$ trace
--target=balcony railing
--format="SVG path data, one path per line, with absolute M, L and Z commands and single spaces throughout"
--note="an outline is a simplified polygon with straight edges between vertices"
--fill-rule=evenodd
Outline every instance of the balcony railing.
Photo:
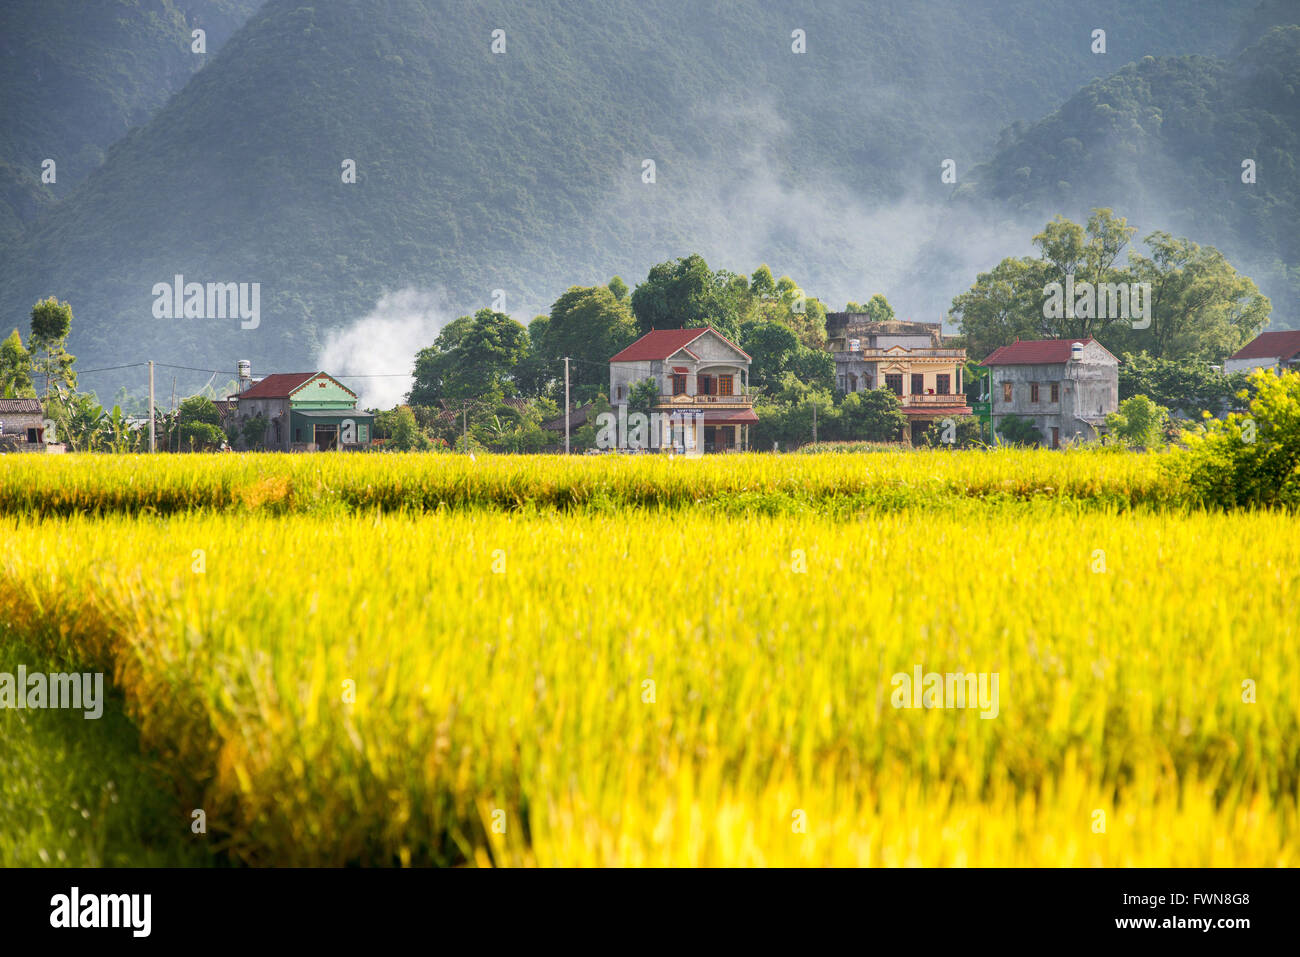
M 748 407 L 752 406 L 752 397 L 746 394 L 738 395 L 723 395 L 699 394 L 695 395 L 680 394 L 676 395 L 660 395 L 659 404 L 663 406 L 682 407 L 688 408 L 693 407 L 725 406 Z
M 934 358 L 945 358 L 966 359 L 966 349 L 919 347 L 901 352 L 872 347 L 853 351 L 836 349 L 833 354 L 835 359 L 842 362 L 856 359 L 873 361 L 891 358 L 923 359 Z
M 962 407 L 968 403 L 964 393 L 953 393 L 951 394 L 911 394 L 900 397 L 903 407 L 913 406 Z

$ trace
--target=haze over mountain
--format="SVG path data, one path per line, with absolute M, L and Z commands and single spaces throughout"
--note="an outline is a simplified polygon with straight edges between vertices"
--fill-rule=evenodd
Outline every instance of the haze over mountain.
M 64 197 L 102 162 L 106 149 L 130 129 L 143 123 L 205 63 L 263 0 L 7 0 L 0 8 L 0 185 L 0 240 L 12 238 L 48 204 Z M 42 161 L 55 159 L 56 182 L 41 183 Z M 194 53 L 192 30 L 203 29 L 206 53 Z
M 980 270 L 1028 249 L 1029 238 L 1064 201 L 1051 191 L 995 194 L 998 174 L 986 171 L 979 187 L 1003 206 L 955 202 L 940 163 L 955 160 L 959 185 L 997 149 L 1019 165 L 1037 127 L 1022 126 L 998 143 L 1000 130 L 1051 115 L 1086 85 L 1148 55 L 1232 56 L 1244 32 L 1263 28 L 1274 16 L 1253 0 L 1156 3 L 1134 9 L 1124 0 L 974 0 L 693 4 L 656 0 L 539 0 L 527 4 L 268 0 L 148 122 L 110 147 L 103 165 L 0 252 L 0 305 L 18 326 L 37 297 L 53 294 L 71 301 L 77 316 L 70 346 L 85 368 L 148 358 L 215 370 L 252 357 L 257 373 L 315 367 L 323 351 L 352 360 L 347 371 L 395 372 L 409 368 L 411 343 L 432 342 L 438 322 L 489 304 L 502 289 L 507 311 L 526 321 L 572 284 L 603 282 L 616 272 L 635 284 L 654 262 L 698 251 L 714 266 L 749 271 L 764 261 L 834 307 L 884 291 L 904 317 L 935 319 Z M 260 282 L 260 325 L 242 330 L 237 319 L 155 319 L 153 288 L 180 274 L 189 282 Z M 1248 231 L 1248 222 L 1207 214 L 1198 242 L 1226 242 Z M 1154 203 L 1141 208 L 1144 229 L 1173 226 Z M 1070 203 L 1092 206 L 1093 184 L 1076 177 Z M 1095 28 L 1107 30 L 1107 53 L 1090 50 Z M 1130 197 L 1099 189 L 1123 216 Z M 131 374 L 86 382 L 104 393 Z M 791 52 L 794 29 L 806 31 L 807 53 Z M 368 314 L 382 321 L 373 334 L 354 323 Z M 342 163 L 356 161 L 356 183 L 343 183 Z M 374 312 L 381 301 L 407 310 L 397 317 Z M 1268 193 L 1269 201 L 1294 208 L 1294 194 Z M 505 30 L 505 53 L 491 52 L 496 29 Z M 655 183 L 642 181 L 645 159 L 655 160 Z M 1227 94 L 1211 110 L 1241 105 Z

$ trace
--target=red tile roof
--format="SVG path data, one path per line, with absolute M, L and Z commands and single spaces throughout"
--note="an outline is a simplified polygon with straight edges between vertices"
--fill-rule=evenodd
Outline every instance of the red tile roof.
M 237 394 L 236 398 L 286 398 L 296 389 L 317 375 L 316 371 L 301 373 L 279 373 L 269 375 L 254 384 L 247 390 Z
M 1230 359 L 1290 358 L 1300 352 L 1300 330 L 1281 330 L 1262 333 L 1231 356 Z
M 611 362 L 623 362 L 667 359 L 686 347 L 707 332 L 712 332 L 746 358 L 751 358 L 736 345 L 711 326 L 684 329 L 652 330 L 610 359 Z
M 1073 343 L 1087 344 L 1096 341 L 1089 337 L 1077 339 L 1018 340 L 1010 345 L 1000 347 L 992 353 L 980 364 L 984 366 L 1003 365 L 1030 365 L 1063 363 L 1069 361 Z

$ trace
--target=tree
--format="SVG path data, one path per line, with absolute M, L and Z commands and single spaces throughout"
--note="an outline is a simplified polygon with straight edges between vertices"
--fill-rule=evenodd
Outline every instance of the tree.
M 1233 413 L 1221 420 L 1207 419 L 1204 424 L 1181 434 L 1187 448 L 1172 455 L 1167 466 L 1187 485 L 1199 503 L 1222 508 L 1254 506 L 1295 508 L 1300 505 L 1300 372 L 1287 372 L 1280 375 L 1258 369 L 1250 376 L 1254 395 L 1245 414 Z
M 48 398 L 52 387 L 57 390 L 76 390 L 76 377 L 73 367 L 76 359 L 66 352 L 66 339 L 69 334 L 73 317 L 70 304 L 58 301 L 54 296 L 34 304 L 31 314 L 31 336 L 29 342 L 32 352 L 37 354 L 34 370 L 43 377 L 46 398 Z
M 1218 250 L 1157 231 L 1144 240 L 1153 252 L 1150 257 L 1135 254 L 1131 258 L 1134 281 L 1152 284 L 1151 324 L 1148 329 L 1133 333 L 1133 339 L 1157 358 L 1174 357 L 1204 361 L 1221 360 L 1255 337 L 1267 323 L 1271 310 L 1270 300 L 1261 294 L 1252 279 L 1239 274 Z
M 18 330 L 14 329 L 10 336 L 0 343 L 0 398 L 35 398 L 32 358 L 24 347 Z
M 1111 413 L 1105 418 L 1109 431 L 1127 444 L 1142 447 L 1151 447 L 1163 444 L 1165 430 L 1168 420 L 1168 410 L 1143 395 L 1137 395 L 1120 402 L 1117 412 Z
M 1043 437 L 1041 431 L 1036 427 L 1031 419 L 1013 415 L 1006 415 L 997 426 L 996 432 L 1007 444 L 1019 446 L 1028 446 L 1041 445 Z
M 1266 323 L 1272 306 L 1249 278 L 1239 274 L 1218 251 L 1157 231 L 1144 238 L 1151 255 L 1131 250 L 1125 263 L 1119 261 L 1135 230 L 1108 209 L 1096 209 L 1084 227 L 1058 216 L 1033 238 L 1040 256 L 1003 260 L 991 272 L 979 274 L 972 288 L 954 298 L 952 308 L 973 356 L 981 358 L 1016 339 L 1073 338 L 1095 337 L 1112 352 L 1146 350 L 1155 356 L 1203 361 L 1222 358 L 1252 338 Z M 1065 302 L 1066 287 L 1072 288 L 1074 301 Z
M 495 401 L 518 392 L 513 375 L 517 366 L 528 354 L 529 342 L 528 333 L 521 324 L 505 314 L 482 308 L 472 316 L 463 316 L 444 327 L 432 346 L 420 350 L 416 357 L 413 386 L 407 398 L 411 404 L 433 406 L 443 402 L 456 405 L 469 401 Z
M 1250 379 L 1246 373 L 1227 374 L 1204 363 L 1157 358 L 1146 352 L 1132 353 L 1121 353 L 1118 375 L 1119 399 L 1123 400 L 1138 395 L 1145 395 L 1160 405 L 1189 414 L 1196 414 L 1208 410 L 1215 413 L 1225 411 L 1232 406 L 1234 398 L 1239 392 L 1250 388 Z
M 404 405 L 392 410 L 378 413 L 376 417 L 376 431 L 381 432 L 385 440 L 384 448 L 400 451 L 427 451 L 430 447 L 430 441 L 419 428 L 412 408 Z
M 629 414 L 636 412 L 649 414 L 659 400 L 659 388 L 654 379 L 647 378 L 636 383 L 629 392 L 628 405 Z
M 533 342 L 534 350 L 553 363 L 568 355 L 574 360 L 570 365 L 571 388 L 580 402 L 589 399 L 603 386 L 607 388 L 610 358 L 637 338 L 636 321 L 629 306 L 606 287 L 575 287 L 570 288 L 554 302 L 540 340 Z
M 851 301 L 845 306 L 845 311 L 851 313 L 866 314 L 870 321 L 877 322 L 894 321 L 895 312 L 883 294 L 874 294 L 866 305 Z
M 607 285 L 608 289 L 612 292 L 616 299 L 622 302 L 627 301 L 629 296 L 629 288 L 623 279 L 619 276 L 615 275 L 611 279 Z
M 712 274 L 705 260 L 698 254 L 692 254 L 684 258 L 658 264 L 652 267 L 645 281 L 637 285 L 631 296 L 631 307 L 636 319 L 638 333 L 643 334 L 653 329 L 693 328 L 709 324 L 714 319 L 712 306 L 715 293 Z
M 266 419 L 262 414 L 247 418 L 238 429 L 238 436 L 242 438 L 245 447 L 249 449 L 259 449 L 263 447 L 266 430 Z
M 850 393 L 845 398 L 840 409 L 841 417 L 840 427 L 843 438 L 870 441 L 899 441 L 907 420 L 898 397 L 890 389 L 876 389 L 863 392 Z

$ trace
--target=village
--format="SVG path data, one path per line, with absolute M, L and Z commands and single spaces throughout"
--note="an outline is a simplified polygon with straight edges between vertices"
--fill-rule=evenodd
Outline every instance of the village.
M 896 434 L 878 440 L 912 447 L 924 445 L 937 425 L 974 423 L 980 442 L 1034 444 L 1053 449 L 1107 441 L 1109 420 L 1119 411 L 1119 359 L 1094 339 L 1019 340 L 995 350 L 978 364 L 967 364 L 967 350 L 943 334 L 941 323 L 872 320 L 867 313 L 841 312 L 827 314 L 827 351 L 833 359 L 836 391 L 842 396 L 884 390 L 895 398 L 901 422 Z M 755 359 L 711 325 L 698 328 L 651 330 L 608 359 L 608 409 L 591 400 L 541 425 L 554 437 L 554 451 L 574 450 L 574 432 L 593 424 L 597 433 L 585 451 L 662 451 L 688 455 L 765 450 L 752 443 L 750 431 L 760 420 L 761 400 L 750 390 L 749 371 Z M 359 451 L 384 448 L 389 442 L 376 429 L 376 410 L 360 409 L 358 393 L 328 372 L 274 372 L 256 379 L 248 359 L 235 364 L 235 391 L 213 402 L 220 448 L 296 452 Z M 0 452 L 55 452 L 67 450 L 38 398 L 0 398 Z M 1263 368 L 1281 371 L 1300 368 L 1300 331 L 1263 332 L 1222 362 L 1225 375 Z M 147 417 L 133 417 L 129 428 L 144 433 L 151 425 Z M 640 387 L 653 397 L 639 409 L 631 396 Z M 1009 420 L 1019 428 L 1012 436 Z

